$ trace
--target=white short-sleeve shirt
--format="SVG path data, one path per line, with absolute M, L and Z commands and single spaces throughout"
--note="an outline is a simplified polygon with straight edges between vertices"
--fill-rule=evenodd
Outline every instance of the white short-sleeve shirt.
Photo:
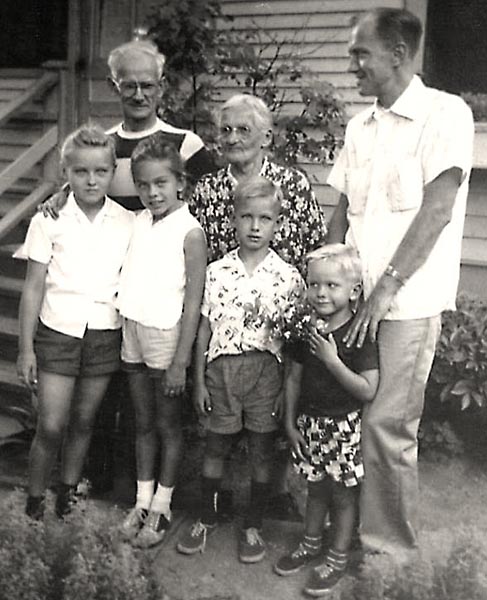
M 56 220 L 37 213 L 31 221 L 24 244 L 14 255 L 18 258 L 26 258 L 48 265 L 45 284 L 45 291 L 39 318 L 47 327 L 73 337 L 82 338 L 86 329 L 116 329 L 122 325 L 115 304 L 122 264 L 126 255 L 132 232 L 134 215 L 107 197 L 101 210 L 91 222 L 77 205 L 72 192 Z
M 456 166 L 462 170 L 462 181 L 455 200 L 451 221 L 442 231 L 426 262 L 416 271 L 398 292 L 385 319 L 412 319 L 433 316 L 446 309 L 454 309 L 459 276 L 462 238 L 469 178 L 472 162 L 474 126 L 471 111 L 460 97 L 427 87 L 415 75 L 408 87 L 389 109 L 384 109 L 376 103 L 350 120 L 347 128 L 344 146 L 328 178 L 328 183 L 347 196 L 349 228 L 346 241 L 358 249 L 362 262 L 365 297 L 369 295 L 386 268 L 422 204 L 424 187 L 443 172 Z

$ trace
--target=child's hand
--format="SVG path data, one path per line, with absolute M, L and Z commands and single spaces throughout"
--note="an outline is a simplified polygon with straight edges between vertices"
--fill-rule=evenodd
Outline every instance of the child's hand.
M 286 427 L 286 432 L 293 451 L 297 456 L 301 460 L 306 460 L 305 455 L 309 455 L 308 447 L 305 439 L 297 428 L 293 427 Z
M 193 402 L 196 410 L 198 414 L 202 416 L 206 416 L 210 413 L 212 409 L 211 398 L 209 392 L 204 384 L 195 384 L 193 390 Z
M 36 392 L 37 382 L 37 366 L 36 357 L 34 352 L 29 352 L 27 353 L 21 352 L 18 357 L 17 362 L 17 373 L 20 381 L 32 391 Z
M 311 353 L 324 363 L 329 365 L 337 360 L 338 356 L 338 351 L 336 343 L 332 334 L 330 333 L 326 338 L 319 334 L 316 328 L 312 328 L 309 333 L 309 345 Z
M 176 396 L 181 394 L 184 392 L 186 383 L 186 368 L 184 365 L 177 363 L 172 363 L 165 372 L 165 378 L 163 382 L 163 393 L 167 396 Z
M 280 421 L 282 418 L 284 414 L 284 403 L 283 401 L 284 399 L 282 394 L 279 394 L 274 403 L 272 411 L 271 416 Z

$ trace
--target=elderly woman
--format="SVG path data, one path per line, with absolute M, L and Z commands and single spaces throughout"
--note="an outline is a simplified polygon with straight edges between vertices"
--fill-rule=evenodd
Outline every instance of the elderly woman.
M 274 237 L 273 248 L 283 259 L 303 270 L 305 254 L 323 242 L 326 231 L 325 219 L 318 206 L 309 181 L 303 173 L 293 168 L 281 166 L 271 161 L 265 152 L 272 140 L 272 118 L 269 109 L 261 99 L 247 94 L 238 94 L 233 96 L 222 105 L 219 118 L 219 128 L 222 152 L 229 165 L 213 173 L 207 174 L 198 181 L 190 201 L 190 208 L 202 225 L 207 237 L 209 261 L 220 259 L 226 252 L 238 246 L 232 221 L 233 207 L 232 201 L 233 191 L 238 183 L 252 176 L 260 174 L 280 186 L 283 194 L 282 212 L 280 226 Z

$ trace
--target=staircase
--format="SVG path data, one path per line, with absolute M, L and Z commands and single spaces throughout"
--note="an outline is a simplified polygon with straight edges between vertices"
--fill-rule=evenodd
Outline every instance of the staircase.
M 11 258 L 12 254 L 23 240 L 31 217 L 34 213 L 37 205 L 53 192 L 57 175 L 56 158 L 53 151 L 58 141 L 58 125 L 59 77 L 56 72 L 44 70 L 0 69 L 0 443 L 7 436 L 18 433 L 24 428 L 30 411 L 30 393 L 18 383 L 15 364 L 18 348 L 18 308 L 27 262 Z

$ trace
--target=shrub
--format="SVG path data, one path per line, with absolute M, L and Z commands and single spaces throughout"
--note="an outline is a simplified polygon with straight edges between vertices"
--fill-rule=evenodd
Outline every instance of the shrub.
M 393 565 L 386 563 L 384 557 L 371 557 L 366 560 L 358 578 L 347 582 L 340 597 L 345 600 L 485 600 L 487 593 L 484 564 L 487 558 L 487 546 L 482 535 L 474 531 L 457 529 L 446 560 L 442 560 L 437 554 L 432 555 L 420 554 L 413 560 L 405 564 Z
M 463 455 L 465 451 L 463 444 L 453 429 L 451 425 L 446 419 L 442 420 L 426 419 L 421 422 L 418 435 L 420 453 L 427 455 L 430 459 L 441 460 Z
M 292 37 L 280 37 L 262 30 L 255 26 L 255 28 L 234 38 L 229 45 L 229 56 L 223 62 L 230 77 L 245 92 L 261 97 L 269 107 L 273 114 L 274 126 L 274 137 L 271 150 L 275 159 L 286 165 L 295 165 L 303 158 L 316 163 L 326 164 L 332 162 L 336 152 L 341 145 L 345 127 L 345 103 L 341 100 L 332 84 L 322 80 L 303 64 L 304 52 L 302 43 L 299 38 L 301 30 L 295 31 Z M 286 116 L 284 108 L 290 101 L 298 106 L 296 114 Z
M 117 530 L 120 516 L 114 508 L 109 514 L 91 505 L 81 503 L 64 523 L 52 518 L 52 498 L 48 497 L 48 510 L 44 522 L 34 523 L 23 514 L 25 496 L 19 491 L 8 496 L 0 505 L 0 598 L 9 600 L 75 600 L 82 598 L 88 600 L 159 600 L 162 595 L 145 557 L 138 551 L 120 540 Z
M 457 304 L 457 310 L 443 312 L 442 321 L 442 330 L 436 353 L 431 375 L 431 385 L 437 385 L 440 391 L 440 399 L 444 401 L 449 400 L 460 405 L 462 410 L 472 406 L 485 407 L 487 395 L 487 305 L 480 300 L 463 294 L 458 297 Z
M 226 36 L 217 26 L 217 19 L 231 20 L 222 13 L 219 0 L 165 0 L 151 6 L 145 20 L 148 35 L 157 45 L 166 58 L 164 73 L 166 83 L 162 103 L 164 117 L 177 126 L 190 128 L 204 137 L 211 136 L 211 129 L 206 126 L 211 119 L 211 104 L 216 95 L 215 82 L 209 78 L 221 72 Z
M 190 128 L 200 134 L 208 148 L 218 154 L 218 143 L 213 114 L 220 93 L 218 85 L 231 83 L 241 87 L 242 91 L 262 97 L 274 114 L 275 134 L 271 150 L 275 159 L 285 164 L 295 165 L 302 158 L 319 163 L 330 162 L 341 143 L 345 125 L 345 106 L 330 83 L 319 80 L 303 63 L 304 54 L 303 47 L 296 33 L 290 38 L 279 38 L 255 26 L 244 34 L 219 27 L 223 21 L 231 22 L 233 18 L 223 14 L 220 0 L 166 0 L 151 6 L 145 20 L 147 35 L 154 40 L 167 59 L 165 74 L 167 84 L 162 101 L 161 113 L 174 125 Z M 296 115 L 284 115 L 282 109 L 289 100 L 297 106 Z
M 483 93 L 465 92 L 461 94 L 462 97 L 472 110 L 474 119 L 476 121 L 487 121 L 487 94 Z

